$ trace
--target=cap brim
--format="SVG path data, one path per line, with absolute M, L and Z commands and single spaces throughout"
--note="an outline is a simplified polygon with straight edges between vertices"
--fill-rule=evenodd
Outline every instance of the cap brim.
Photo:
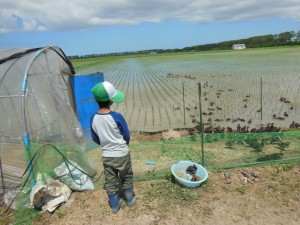
M 117 90 L 117 92 L 116 96 L 111 99 L 112 102 L 118 103 L 123 102 L 124 98 L 124 93 L 120 91 Z

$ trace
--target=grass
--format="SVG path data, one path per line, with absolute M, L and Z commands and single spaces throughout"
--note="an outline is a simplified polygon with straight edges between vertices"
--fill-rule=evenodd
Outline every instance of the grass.
M 135 183 L 136 197 L 136 205 L 132 208 L 128 208 L 123 201 L 122 208 L 118 214 L 113 217 L 107 203 L 107 199 L 103 198 L 103 191 L 98 190 L 87 192 L 77 192 L 75 201 L 70 208 L 62 207 L 58 208 L 53 214 L 48 213 L 44 213 L 35 218 L 33 224 L 72 224 L 76 221 L 78 225 L 83 218 L 86 224 L 107 224 L 108 222 L 116 224 L 128 224 L 129 221 L 136 221 L 132 224 L 140 224 L 141 220 L 148 218 L 152 221 L 148 224 L 162 224 L 166 221 L 170 221 L 171 218 L 176 218 L 177 224 L 186 220 L 189 214 L 198 216 L 203 219 L 211 219 L 217 224 L 224 219 L 219 212 L 228 213 L 229 217 L 238 222 L 242 218 L 248 221 L 253 222 L 258 209 L 268 206 L 271 210 L 264 213 L 267 219 L 274 210 L 282 210 L 284 218 L 289 218 L 292 209 L 297 210 L 296 206 L 300 201 L 298 193 L 299 193 L 300 182 L 296 173 L 299 169 L 299 163 L 284 164 L 262 167 L 251 168 L 260 172 L 261 176 L 260 180 L 256 183 L 243 185 L 238 179 L 233 179 L 231 184 L 223 184 L 222 171 L 209 171 L 209 179 L 199 188 L 185 188 L 174 182 L 170 173 L 166 173 L 161 179 Z M 28 217 L 30 212 L 22 211 L 16 219 L 25 223 L 20 217 L 32 219 L 34 217 Z M 232 178 L 240 172 L 239 168 L 231 170 Z M 1 222 L 11 222 L 8 217 L 1 217 Z M 285 182 L 282 182 L 285 177 L 291 178 Z M 283 204 L 277 205 L 278 200 Z M 229 224 L 228 219 L 225 224 Z M 261 221 L 255 224 L 260 224 Z M 26 217 L 24 213 L 28 214 Z M 121 220 L 118 222 L 114 220 Z
M 65 213 L 60 209 L 59 208 L 56 212 L 58 218 L 61 219 L 65 216 Z
M 241 186 L 242 187 L 237 187 L 235 190 L 236 192 L 242 195 L 245 195 L 246 191 L 245 187 Z
M 150 210 L 155 201 L 155 207 L 163 208 L 172 205 L 182 205 L 182 206 L 191 204 L 195 201 L 201 198 L 203 194 L 208 187 L 208 184 L 204 183 L 200 188 L 195 188 L 193 189 L 184 187 L 178 184 L 171 178 L 170 174 L 166 174 L 166 177 L 162 179 L 154 181 L 150 181 L 146 183 L 145 192 L 143 196 L 147 199 L 147 204 Z
M 289 164 L 283 163 L 285 164 L 275 165 L 275 167 L 277 171 L 278 174 L 280 171 L 288 172 L 287 171 L 293 170 L 292 169 L 294 165 L 293 164 Z
M 3 216 L 4 211 L 5 213 L 6 207 L 5 205 L 0 205 L 0 224 L 8 224 L 12 223 L 13 217 L 12 210 L 10 210 L 5 214 Z
M 260 165 L 267 164 L 275 164 L 296 161 L 300 161 L 298 148 L 299 144 L 298 132 L 273 133 L 271 134 L 266 133 L 258 134 L 254 133 L 240 134 L 212 134 L 206 135 L 213 140 L 209 143 L 204 142 L 204 156 L 205 166 L 210 169 L 221 168 L 219 169 Z M 165 172 L 169 170 L 172 164 L 182 160 L 190 160 L 202 164 L 202 152 L 199 134 L 190 136 L 184 136 L 178 139 L 159 141 L 148 141 L 143 143 L 135 142 L 129 146 L 131 150 L 136 173 L 140 180 L 156 179 L 161 177 Z M 273 140 L 275 136 L 284 141 L 288 141 L 292 143 L 289 148 L 283 151 L 278 148 L 276 144 L 268 141 L 270 136 Z M 250 146 L 252 139 L 259 142 L 264 141 L 265 145 L 260 151 Z M 231 137 L 235 142 L 239 141 L 233 149 L 227 147 L 226 143 Z M 146 161 L 155 161 L 156 165 L 153 166 L 145 165 Z M 279 169 L 288 170 L 288 166 L 279 166 Z

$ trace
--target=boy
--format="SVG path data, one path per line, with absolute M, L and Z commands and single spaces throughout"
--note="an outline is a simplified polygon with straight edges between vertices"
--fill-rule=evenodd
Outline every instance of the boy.
M 122 200 L 118 193 L 118 177 L 120 178 L 124 197 L 129 207 L 132 207 L 134 203 L 133 180 L 133 174 L 131 162 L 131 158 L 128 146 L 130 141 L 130 133 L 126 122 L 122 114 L 110 110 L 110 106 L 114 103 L 121 103 L 124 99 L 124 93 L 116 89 L 111 83 L 104 81 L 94 86 L 91 90 L 99 106 L 99 109 L 93 117 L 91 127 L 91 133 L 93 141 L 101 146 L 102 152 L 102 160 L 104 168 L 105 182 L 104 186 L 109 198 L 109 204 L 113 213 L 117 213 L 120 208 Z

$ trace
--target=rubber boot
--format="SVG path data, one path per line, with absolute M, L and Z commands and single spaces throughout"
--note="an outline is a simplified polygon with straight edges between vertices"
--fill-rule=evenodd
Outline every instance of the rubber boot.
M 109 199 L 109 204 L 111 208 L 113 213 L 117 213 L 119 210 L 120 209 L 122 200 L 117 193 L 112 194 L 108 195 Z
M 128 188 L 123 190 L 125 199 L 128 206 L 131 207 L 133 206 L 135 199 L 134 197 L 135 195 L 133 191 L 133 188 Z

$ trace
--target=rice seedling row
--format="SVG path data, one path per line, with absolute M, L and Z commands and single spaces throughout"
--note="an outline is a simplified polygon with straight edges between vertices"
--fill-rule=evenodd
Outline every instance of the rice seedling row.
M 145 131 L 153 131 L 184 127 L 195 127 L 199 122 L 200 113 L 199 109 L 198 82 L 202 83 L 202 94 L 201 98 L 203 109 L 203 121 L 207 125 L 236 128 L 237 124 L 248 127 L 249 129 L 272 123 L 280 127 L 288 127 L 293 121 L 300 122 L 299 96 L 300 80 L 300 50 L 296 48 L 265 49 L 240 51 L 231 51 L 210 53 L 206 52 L 171 55 L 157 55 L 141 57 L 124 58 L 118 57 L 115 61 L 111 60 L 99 66 L 105 75 L 105 79 L 114 83 L 116 87 L 124 91 L 126 98 L 124 104 L 114 104 L 115 109 L 124 113 L 131 129 Z M 183 108 L 183 88 L 184 90 L 185 108 Z

